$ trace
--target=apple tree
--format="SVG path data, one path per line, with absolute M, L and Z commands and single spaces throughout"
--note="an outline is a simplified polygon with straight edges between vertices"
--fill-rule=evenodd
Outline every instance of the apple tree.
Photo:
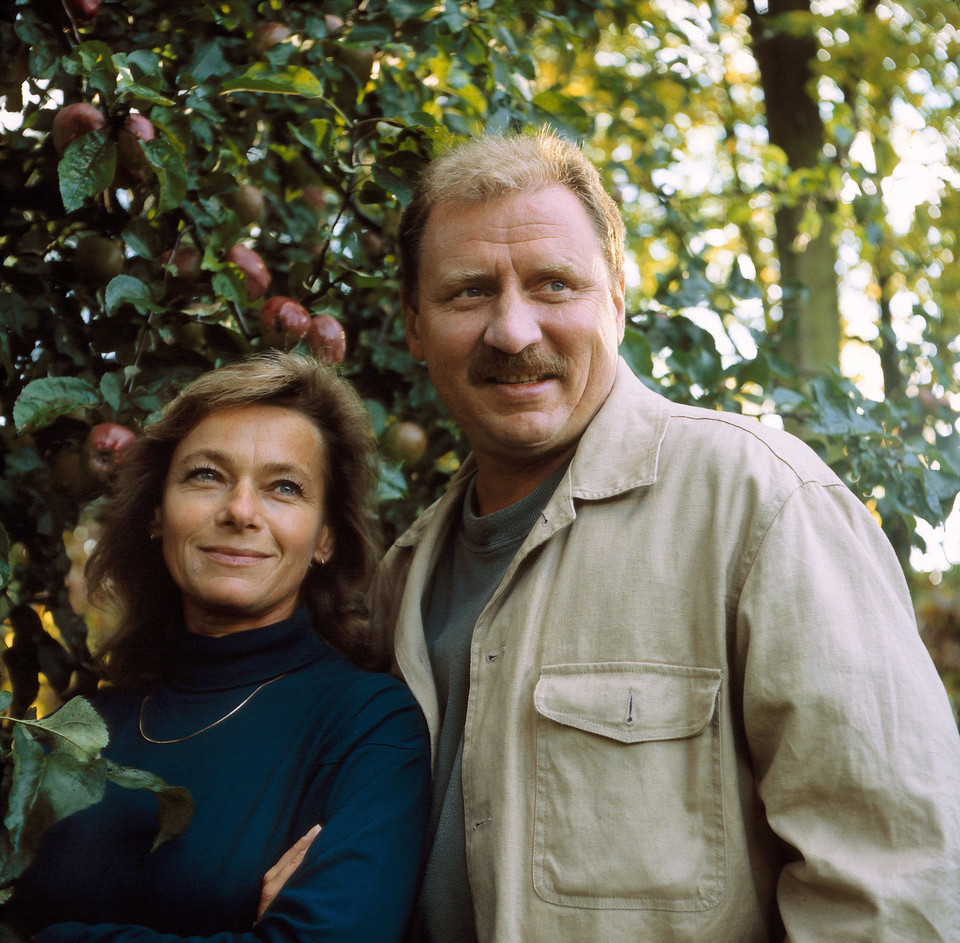
M 384 441 L 382 508 L 388 536 L 404 526 L 445 484 L 463 456 L 462 442 L 404 343 L 397 299 L 395 240 L 398 217 L 427 158 L 458 134 L 550 123 L 572 135 L 586 135 L 590 122 L 575 100 L 535 89 L 535 63 L 516 37 L 555 33 L 561 42 L 596 32 L 592 2 L 577 2 L 558 15 L 531 1 L 439 5 L 421 0 L 310 3 L 238 0 L 172 6 L 155 0 L 18 0 L 0 15 L 0 106 L 7 131 L 0 155 L 0 313 L 2 476 L 0 480 L 0 586 L 6 585 L 0 613 L 11 628 L 3 660 L 14 691 L 13 713 L 21 714 L 36 697 L 41 672 L 59 696 L 90 690 L 88 633 L 96 617 L 87 612 L 79 572 L 116 464 L 142 424 L 188 381 L 208 369 L 266 347 L 295 348 L 340 366 L 365 396 L 376 432 Z
M 777 414 L 793 424 L 877 513 L 906 560 L 917 518 L 942 521 L 960 488 L 955 429 L 942 391 L 956 387 L 943 345 L 924 343 L 897 350 L 897 371 L 912 379 L 918 362 L 942 384 L 932 406 L 922 399 L 931 383 L 909 385 L 915 395 L 870 400 L 836 370 L 811 377 L 787 358 L 777 300 L 796 288 L 776 274 L 774 209 L 812 203 L 821 178 L 788 170 L 774 150 L 733 140 L 765 120 L 755 78 L 732 90 L 724 51 L 749 39 L 737 2 L 716 4 L 719 19 L 681 4 L 538 0 L 331 0 L 321 5 L 289 0 L 206 0 L 173 6 L 153 0 L 17 0 L 0 8 L 0 319 L 0 440 L 0 615 L 10 627 L 2 660 L 14 687 L 13 714 L 35 700 L 41 672 L 58 696 L 90 690 L 89 647 L 103 628 L 84 598 L 81 567 L 117 462 L 145 421 L 200 372 L 266 347 L 295 348 L 338 365 L 364 396 L 382 449 L 381 509 L 388 538 L 444 489 L 467 449 L 424 373 L 406 350 L 396 291 L 396 225 L 425 161 L 460 135 L 549 125 L 587 145 L 622 200 L 635 276 L 624 355 L 638 374 L 655 379 L 674 398 L 729 409 Z M 729 130 L 709 162 L 719 181 L 696 195 L 677 184 L 707 137 Z M 702 313 L 715 312 L 727 334 L 722 352 Z M 709 33 L 695 19 L 707 19 L 717 35 L 694 49 L 690 36 Z M 830 126 L 838 154 L 849 135 L 839 120 Z M 760 304 L 762 318 L 744 319 L 741 308 Z M 868 246 L 870 227 L 850 229 Z

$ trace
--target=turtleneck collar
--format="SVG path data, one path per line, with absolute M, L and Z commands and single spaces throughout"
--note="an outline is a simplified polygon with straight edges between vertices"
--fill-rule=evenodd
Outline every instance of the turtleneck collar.
M 196 635 L 181 629 L 174 638 L 174 669 L 167 682 L 173 687 L 189 690 L 220 690 L 256 683 L 296 669 L 332 650 L 315 632 L 306 609 L 302 607 L 289 619 L 267 626 L 218 637 Z

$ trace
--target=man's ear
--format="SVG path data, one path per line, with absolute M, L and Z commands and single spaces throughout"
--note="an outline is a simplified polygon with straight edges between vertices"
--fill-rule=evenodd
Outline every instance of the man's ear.
M 625 276 L 621 275 L 617 282 L 612 289 L 612 294 L 616 317 L 618 344 L 623 342 L 625 331 Z
M 421 362 L 425 360 L 418 330 L 418 315 L 415 305 L 415 300 L 406 288 L 402 287 L 400 291 L 400 299 L 404 320 L 407 344 L 412 356 L 417 360 Z

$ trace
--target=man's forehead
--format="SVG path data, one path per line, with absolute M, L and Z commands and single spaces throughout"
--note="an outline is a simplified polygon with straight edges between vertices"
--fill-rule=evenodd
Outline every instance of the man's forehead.
M 431 212 L 424 232 L 423 249 L 441 255 L 449 255 L 485 251 L 498 245 L 522 248 L 529 244 L 535 250 L 538 243 L 568 242 L 582 250 L 591 243 L 599 250 L 599 240 L 586 212 L 573 192 L 565 187 L 557 186 L 530 194 L 512 193 L 489 201 L 464 203 L 449 201 L 438 203 Z

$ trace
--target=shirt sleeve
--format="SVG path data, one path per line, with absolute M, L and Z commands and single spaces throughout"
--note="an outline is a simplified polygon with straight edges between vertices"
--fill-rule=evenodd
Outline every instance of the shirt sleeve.
M 130 925 L 61 923 L 44 928 L 34 939 L 36 943 L 276 943 L 300 940 L 321 943 L 363 943 L 400 940 L 412 906 L 421 866 L 429 796 L 429 753 L 422 715 L 405 690 L 397 686 L 378 691 L 355 715 L 335 774 L 327 820 L 301 863 L 256 925 L 246 932 L 180 937 Z M 306 809 L 317 808 L 316 796 L 306 795 L 301 803 Z M 324 790 L 331 790 L 328 777 Z
M 758 792 L 770 827 L 785 844 L 788 862 L 778 878 L 778 904 L 789 943 L 840 939 L 868 943 L 942 941 L 954 939 L 960 919 L 960 738 L 942 685 L 917 632 L 910 599 L 897 558 L 870 514 L 845 487 L 805 484 L 790 495 L 763 537 L 742 591 L 737 622 L 744 725 Z

